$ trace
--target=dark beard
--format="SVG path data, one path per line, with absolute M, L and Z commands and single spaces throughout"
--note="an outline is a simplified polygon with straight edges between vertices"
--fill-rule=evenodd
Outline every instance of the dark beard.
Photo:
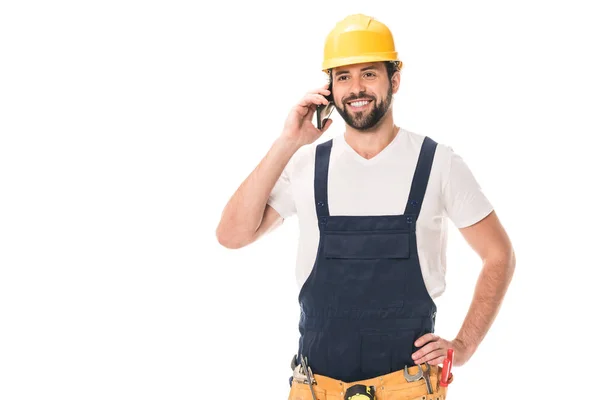
M 349 126 L 357 130 L 368 130 L 377 125 L 377 124 L 385 114 L 389 108 L 391 104 L 393 94 L 391 84 L 390 85 L 385 100 L 382 102 L 377 102 L 377 100 L 371 96 L 367 96 L 365 92 L 360 92 L 359 94 L 348 99 L 343 104 L 343 108 L 340 108 L 336 103 L 335 106 L 339 114 Z M 371 111 L 365 115 L 365 112 L 357 112 L 352 114 L 347 110 L 348 102 L 360 98 L 366 98 L 371 100 L 374 105 Z

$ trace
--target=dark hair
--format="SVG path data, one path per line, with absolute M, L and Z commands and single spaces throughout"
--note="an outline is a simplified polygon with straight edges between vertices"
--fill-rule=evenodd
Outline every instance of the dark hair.
M 390 83 L 391 84 L 392 77 L 395 72 L 400 70 L 399 65 L 401 64 L 397 61 L 387 61 L 386 60 L 385 65 Z

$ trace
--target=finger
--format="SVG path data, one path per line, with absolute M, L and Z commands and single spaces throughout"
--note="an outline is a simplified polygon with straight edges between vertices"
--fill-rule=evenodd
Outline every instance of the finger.
M 438 357 L 433 360 L 432 359 L 429 363 L 432 365 L 442 365 L 446 357 L 444 356 L 446 355 L 441 355 L 443 356 Z
M 328 88 L 322 88 L 316 89 L 313 91 L 308 93 L 311 94 L 321 94 L 325 96 L 328 96 L 331 92 Z
M 436 341 L 440 339 L 439 336 L 436 335 L 432 333 L 429 333 L 422 336 L 415 341 L 415 346 L 420 347 L 427 343 L 431 341 Z
M 329 102 L 325 97 L 324 95 L 320 94 L 314 94 L 313 97 L 314 95 L 315 104 L 320 104 L 325 105 L 329 104 Z
M 428 344 L 417 351 L 412 355 L 413 360 L 419 359 L 432 352 L 441 349 L 441 345 L 440 341 L 435 341 L 428 343 Z
M 317 107 L 317 105 L 309 101 L 304 101 L 304 97 L 299 103 L 294 106 L 294 109 L 297 114 L 303 118 L 307 118 L 312 119 Z
M 307 107 L 314 104 L 318 105 L 322 104 L 327 106 L 328 102 L 323 95 L 319 94 L 316 94 L 312 93 L 314 94 L 309 94 L 305 95 L 299 103 L 299 105 L 303 107 Z
M 331 118 L 327 118 L 325 121 L 325 125 L 324 126 L 321 130 L 323 132 L 327 131 L 327 129 L 331 126 L 332 122 L 333 122 Z
M 307 120 L 312 121 L 314 115 L 316 111 L 317 106 L 313 104 L 308 107 L 308 113 L 306 117 Z
M 415 360 L 414 359 L 415 364 L 422 364 L 428 362 L 428 363 L 433 365 L 442 364 L 445 357 L 445 353 L 443 349 L 439 349 L 432 352 L 430 352 L 423 356 Z

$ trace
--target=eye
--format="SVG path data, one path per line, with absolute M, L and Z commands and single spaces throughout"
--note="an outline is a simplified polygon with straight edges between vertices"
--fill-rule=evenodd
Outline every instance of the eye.
M 371 78 L 376 76 L 376 74 L 372 72 L 368 72 L 364 74 L 368 77 Z
M 348 77 L 344 75 L 342 76 L 340 76 L 336 79 L 339 81 L 343 80 Z

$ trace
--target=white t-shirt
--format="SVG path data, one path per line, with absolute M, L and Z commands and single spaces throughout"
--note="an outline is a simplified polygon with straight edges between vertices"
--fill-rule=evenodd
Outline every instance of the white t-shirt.
M 343 133 L 333 138 L 329 167 L 328 196 L 330 215 L 383 215 L 404 213 L 414 173 L 424 136 L 401 128 L 391 143 L 372 159 L 365 159 L 346 143 Z M 436 298 L 445 291 L 447 228 L 447 217 L 458 228 L 467 227 L 479 221 L 492 212 L 493 208 L 466 163 L 451 147 L 438 142 L 426 191 L 416 227 L 417 250 L 425 284 L 431 297 Z M 315 261 L 319 242 L 319 233 L 314 194 L 315 149 L 319 141 L 301 148 L 293 155 L 276 184 L 267 202 L 285 219 L 297 214 L 299 225 L 299 239 L 297 252 L 296 279 L 300 289 L 310 274 Z

